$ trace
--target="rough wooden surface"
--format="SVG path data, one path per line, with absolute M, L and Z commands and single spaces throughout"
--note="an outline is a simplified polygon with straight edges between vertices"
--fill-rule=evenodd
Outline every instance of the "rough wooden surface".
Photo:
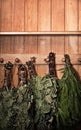
M 64 21 L 65 15 L 64 17 L 65 13 L 64 0 L 52 0 L 52 4 L 51 2 L 52 5 L 51 9 L 52 7 L 52 13 L 51 11 L 52 15 L 52 25 L 50 26 L 52 26 L 51 30 L 54 31 L 64 31 L 64 26 L 65 26 L 64 22 L 66 21 Z
M 76 32 L 77 31 L 81 31 L 81 0 L 0 0 L 0 24 L 1 28 L 0 30 L 4 32 L 8 32 L 12 31 L 17 32 L 23 32 L 23 31 L 27 32 L 48 31 L 48 32 L 51 31 L 61 31 L 59 32 L 66 31 L 72 31 Z
M 80 1 L 76 0 L 65 0 L 65 31 L 77 31 L 78 29 L 78 19 L 79 21 L 78 13 L 79 15 L 78 6 L 79 3 L 78 2 Z
M 36 57 L 36 64 L 39 64 L 37 65 L 36 66 L 37 74 L 42 76 L 48 73 L 48 64 L 47 66 L 44 60 L 49 54 L 49 52 L 54 52 L 56 54 L 56 58 L 57 70 L 58 70 L 63 67 L 64 67 L 62 60 L 64 56 L 64 54 L 69 54 L 71 58 L 72 63 L 80 75 L 81 77 L 81 65 L 77 65 L 75 64 L 80 64 L 81 62 L 79 62 L 78 59 L 81 61 L 81 37 L 79 36 L 55 36 L 51 35 L 53 36 L 0 36 L 0 57 L 3 57 L 5 61 L 5 64 L 7 61 L 11 61 L 13 63 L 15 62 L 15 58 L 19 58 L 21 60 L 20 64 L 21 63 L 25 64 L 25 62 L 30 60 L 31 57 Z M 62 75 L 63 74 L 59 71 L 57 71 L 57 72 L 59 79 Z M 17 67 L 15 72 L 15 69 L 14 72 L 17 77 Z M 17 82 L 15 81 L 16 83 L 14 84 L 17 84 Z M 15 79 L 15 77 L 12 78 Z
M 50 28 L 51 20 L 50 22 L 51 18 L 51 14 L 50 16 L 51 13 L 50 10 L 51 12 L 50 5 L 51 4 L 50 0 L 39 0 L 38 3 L 38 31 L 51 31 Z
M 79 0 L 79 5 L 78 7 L 79 11 L 79 15 L 78 13 L 79 17 L 79 31 L 81 31 L 81 0 Z
M 25 7 L 24 11 L 25 9 L 24 22 L 24 27 L 25 25 L 24 31 L 37 31 L 37 11 L 38 13 L 37 8 L 37 0 L 25 0 Z

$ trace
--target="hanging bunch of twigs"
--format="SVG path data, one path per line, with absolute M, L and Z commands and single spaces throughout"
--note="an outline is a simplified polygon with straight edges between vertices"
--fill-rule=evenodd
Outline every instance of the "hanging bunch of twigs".
M 72 64 L 71 63 L 69 55 L 66 54 L 64 55 L 65 59 L 65 66 L 60 70 L 64 73 L 61 79 L 58 79 L 57 75 L 55 59 L 55 54 L 51 51 L 48 56 L 45 60 L 45 61 L 48 65 L 49 73 L 42 77 L 37 74 L 35 64 L 35 57 L 31 58 L 31 60 L 27 61 L 25 65 L 20 63 L 19 65 L 17 62 L 18 72 L 18 88 L 12 87 L 13 71 L 13 66 L 14 66 L 10 61 L 5 64 L 4 67 L 4 83 L 2 89 L 0 89 L 0 130 L 51 130 L 65 130 L 72 129 L 74 130 L 81 119 L 81 84 L 76 72 L 73 68 Z

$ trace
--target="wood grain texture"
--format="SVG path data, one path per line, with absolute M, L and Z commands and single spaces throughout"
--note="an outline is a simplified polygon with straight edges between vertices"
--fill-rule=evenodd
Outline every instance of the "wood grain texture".
M 0 55 L 1 53 L 1 35 L 0 37 Z
M 70 54 L 78 54 L 79 47 L 78 40 L 78 36 L 66 36 L 65 39 L 65 53 Z
M 79 36 L 79 54 L 81 54 L 81 36 Z
M 11 53 L 10 44 L 11 46 L 11 37 L 10 36 L 6 36 L 4 37 L 3 35 L 1 38 L 0 36 L 1 42 L 0 43 L 1 53 L 0 51 L 1 54 L 6 53 Z
M 19 53 L 17 54 L 22 54 L 24 51 L 24 37 L 22 36 L 15 36 L 14 43 L 14 53 L 16 54 Z
M 14 87 L 18 87 L 18 66 L 16 64 L 13 68 L 13 80 L 12 84 Z
M 37 31 L 37 0 L 25 0 L 25 31 Z
M 43 31 L 62 31 L 75 31 L 75 34 L 78 30 L 81 31 L 81 0 L 0 0 L 0 31 L 5 31 L 5 32 L 9 31 L 20 32 L 27 31 L 32 32 Z
M 10 46 L 10 54 L 14 54 L 14 50 L 15 42 L 15 36 L 9 36 L 11 37 Z
M 51 24 L 51 20 L 49 19 L 51 19 L 50 15 L 51 11 L 50 13 L 51 7 L 50 8 L 51 0 L 38 0 L 38 31 L 50 31 L 51 27 L 50 29 Z
M 65 9 L 64 4 L 64 0 L 52 0 L 52 31 L 64 31 L 64 7 Z M 51 15 L 51 14 L 50 13 L 50 15 Z
M 1 31 L 4 31 L 2 32 L 7 31 L 5 32 L 10 31 L 11 31 L 12 23 L 11 18 L 12 20 L 12 1 L 10 0 L 2 0 L 2 2 L 1 6 L 2 4 L 1 9 L 1 19 L 0 17 L 1 21 L 0 19 L 1 23 L 0 22 L 1 26 Z
M 65 54 L 64 53 L 65 49 L 64 51 L 65 47 L 64 49 L 65 46 L 64 43 L 65 43 L 64 39 L 65 41 L 64 36 L 52 36 L 52 52 L 53 52 L 57 55 Z M 62 77 L 63 73 L 60 72 L 62 71 L 58 71 L 59 69 L 63 67 L 62 65 L 58 65 L 56 66 L 57 72 L 57 75 L 60 79 Z M 57 57 L 56 59 L 56 64 L 57 62 Z M 61 59 L 62 61 L 62 58 Z M 60 62 L 59 61 L 59 63 L 60 63 Z
M 37 67 L 37 73 L 38 75 L 44 77 L 42 76 L 46 76 L 44 75 L 49 73 L 48 68 L 48 66 L 47 65 L 43 66 L 45 65 L 41 65 Z
M 77 31 L 78 29 L 78 0 L 65 0 L 65 31 Z
M 12 25 L 11 32 L 14 32 L 15 30 L 15 0 L 12 0 L 12 19 L 11 17 Z
M 81 0 L 79 0 L 79 31 L 81 31 Z
M 14 44 L 15 46 L 14 38 L 15 40 L 14 36 L 0 36 L 0 54 L 13 54 L 14 52 Z
M 2 19 L 1 21 L 2 13 L 2 1 L 0 0 L 0 33 L 1 31 L 1 27 Z
M 16 32 L 21 31 L 21 32 L 24 31 L 24 0 L 15 0 L 14 3 L 15 1 L 14 5 L 15 9 L 14 10 L 14 19 L 13 23 L 14 21 L 14 26 L 13 31 L 15 31 L 13 32 L 18 31 Z
M 25 36 L 24 39 L 24 53 L 27 54 L 37 54 L 37 36 Z
M 52 51 L 57 54 L 64 54 L 64 45 L 65 47 L 64 43 L 64 39 L 65 41 L 64 36 L 52 36 Z
M 41 54 L 46 55 L 48 56 L 50 51 L 51 51 L 51 40 L 50 36 L 38 36 L 38 54 L 41 55 Z M 48 73 L 48 66 L 40 65 L 42 66 L 38 66 L 38 74 L 43 76 L 44 75 L 47 73 Z M 39 62 L 41 62 L 41 59 L 39 55 Z M 47 58 L 47 57 L 46 56 L 46 58 Z
M 4 66 L 2 66 L 4 65 L 0 66 L 0 88 L 2 88 L 4 83 Z
M 48 54 L 51 50 L 51 42 L 50 44 L 51 41 L 50 36 L 38 36 L 38 54 L 47 54 L 48 56 Z
M 3 57 L 5 59 L 4 62 L 5 63 L 9 60 L 14 64 L 15 59 L 16 57 L 20 59 L 23 64 L 24 64 L 28 61 L 29 61 L 31 57 L 35 56 L 36 58 L 36 65 L 39 65 L 37 66 L 42 65 L 46 65 L 47 64 L 44 59 L 46 59 L 48 55 L 36 54 L 9 54 L 5 53 L 7 54 L 0 54 L 0 57 Z M 78 61 L 79 58 L 81 58 L 81 54 L 69 54 L 71 59 L 72 64 L 75 65 L 80 64 Z M 60 55 L 58 54 L 57 53 L 55 57 L 56 59 L 56 64 L 59 65 L 64 65 L 64 62 L 61 60 L 64 58 L 64 54 Z

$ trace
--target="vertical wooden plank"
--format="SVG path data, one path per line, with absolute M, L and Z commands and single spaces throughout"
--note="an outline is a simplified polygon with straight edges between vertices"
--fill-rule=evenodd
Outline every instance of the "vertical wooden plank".
M 79 36 L 79 54 L 81 54 L 81 36 Z
M 23 46 L 24 41 L 24 37 L 22 36 L 15 36 L 14 43 L 14 54 L 22 54 L 24 50 L 23 51 L 24 48 L 24 44 Z
M 50 29 L 51 23 L 51 15 L 50 17 L 51 13 L 50 10 L 51 12 L 51 5 L 50 7 L 51 3 L 51 0 L 38 0 L 38 31 L 50 31 L 51 27 Z
M 1 21 L 2 13 L 2 0 L 0 0 L 0 33 L 1 31 L 1 23 L 2 19 Z
M 77 31 L 78 29 L 78 0 L 65 0 L 65 31 Z
M 51 49 L 50 46 L 51 48 L 50 41 L 50 36 L 38 36 L 38 54 L 44 54 L 48 55 L 51 50 L 49 49 Z
M 38 75 L 43 77 L 44 76 L 49 73 L 48 66 L 49 65 L 38 65 L 37 68 L 37 73 Z
M 0 55 L 1 57 L 2 49 L 2 36 L 0 36 Z
M 64 54 L 64 36 L 52 36 L 52 51 L 57 54 Z
M 12 20 L 11 18 L 12 22 L 12 27 L 11 31 L 14 32 L 15 30 L 14 26 L 15 28 L 15 21 L 14 23 L 15 19 L 15 0 L 12 0 Z
M 18 87 L 18 66 L 16 65 L 14 65 L 13 70 L 13 83 L 11 84 L 15 87 Z
M 78 54 L 78 48 L 79 50 L 78 45 L 79 47 L 78 42 L 78 36 L 66 36 L 65 39 L 65 53 L 70 54 Z
M 65 47 L 65 40 L 64 36 L 52 36 L 52 52 L 53 52 L 57 55 L 55 56 L 60 55 L 64 54 L 65 49 L 64 51 Z M 63 73 L 61 73 L 61 71 L 57 71 L 57 75 L 60 79 L 62 77 Z M 58 70 L 61 68 L 63 68 L 63 66 L 61 65 L 57 65 L 56 68 Z M 57 57 L 56 56 L 56 58 L 57 58 Z
M 79 53 L 79 49 L 78 36 L 66 36 L 65 39 L 65 52 L 67 55 L 68 53 L 70 57 L 71 53 L 73 55 L 74 54 L 78 54 Z M 73 66 L 78 73 L 79 71 L 79 66 L 77 65 L 73 65 Z M 74 57 L 73 57 L 74 59 L 76 58 Z M 73 59 L 72 58 L 72 60 L 73 60 Z M 78 59 L 77 58 L 77 60 L 78 60 Z
M 9 36 L 11 37 L 10 48 L 10 53 L 13 54 L 14 54 L 14 50 L 15 42 L 15 36 L 11 35 L 13 36 Z
M 41 54 L 44 55 L 48 56 L 50 51 L 51 51 L 51 46 L 50 42 L 51 44 L 51 40 L 50 36 L 38 36 L 38 54 L 41 55 Z M 43 76 L 48 73 L 48 66 L 41 65 L 39 66 L 38 67 L 38 74 L 41 76 Z M 41 63 L 41 60 L 39 56 L 40 61 Z M 47 57 L 46 56 L 46 58 L 47 58 Z
M 0 55 L 1 53 L 1 35 L 0 37 Z
M 24 53 L 27 54 L 37 54 L 37 36 L 24 36 L 25 40 L 24 41 Z
M 24 28 L 25 26 L 24 31 L 28 31 L 28 0 L 25 0 L 25 7 L 23 8 L 25 8 L 24 12 L 25 10 L 24 14 L 25 12 L 24 17 L 25 15 L 24 20 Z M 30 16 L 31 18 L 31 15 Z
M 37 0 L 25 0 L 25 31 L 37 31 Z
M 14 14 L 15 12 L 14 17 L 14 27 L 13 31 L 16 32 L 17 31 L 18 32 L 22 31 L 20 32 L 24 31 L 24 0 L 15 0 L 14 3 L 15 1 L 14 5 L 15 9 Z
M 52 0 L 52 31 L 64 31 L 64 10 L 65 12 L 64 7 L 64 0 Z
M 12 11 L 11 13 L 12 9 L 12 1 L 10 0 L 2 0 L 2 3 L 1 14 L 2 12 L 1 17 L 1 31 L 4 32 L 11 31 L 12 21 L 11 22 L 12 16 Z
M 11 37 L 9 36 L 1 36 L 1 52 L 0 53 L 3 54 L 10 54 L 11 52 L 10 46 L 11 44 Z
M 79 54 L 81 54 L 81 36 L 79 36 Z M 81 64 L 79 67 L 79 72 L 80 78 L 81 80 Z M 80 58 L 81 58 L 81 57 L 80 56 Z
M 78 11 L 79 15 L 79 31 L 81 31 L 81 0 L 79 0 L 79 13 Z
M 14 52 L 14 48 L 15 44 L 14 40 L 14 36 L 0 36 L 0 54 L 13 54 Z

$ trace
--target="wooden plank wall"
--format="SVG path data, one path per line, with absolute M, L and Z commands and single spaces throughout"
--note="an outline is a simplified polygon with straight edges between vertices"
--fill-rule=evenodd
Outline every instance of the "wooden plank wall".
M 36 68 L 38 75 L 43 76 L 48 73 L 48 65 L 44 65 L 45 63 L 44 59 L 47 58 L 48 55 L 51 51 L 55 53 L 56 55 L 56 62 L 58 65 L 56 66 L 58 77 L 60 78 L 62 77 L 62 73 L 57 70 L 65 66 L 59 64 L 65 64 L 62 62 L 62 58 L 64 58 L 64 54 L 69 54 L 71 58 L 72 63 L 75 64 L 79 63 L 78 60 L 78 58 L 81 58 L 81 38 L 78 34 L 78 36 L 57 36 L 59 35 L 51 36 L 37 36 L 33 35 L 35 36 L 0 36 L 0 57 L 4 58 L 4 63 L 8 62 L 6 61 L 11 61 L 13 64 L 15 60 L 15 58 L 19 58 L 21 61 L 21 63 L 25 64 L 26 61 L 30 60 L 31 57 L 34 56 L 36 57 L 36 63 L 39 64 L 39 63 L 42 65 L 36 65 Z M 17 78 L 18 78 L 17 72 L 18 74 L 18 70 L 17 66 L 16 66 L 13 71 L 14 73 L 13 79 L 13 83 L 16 87 L 18 82 Z M 1 85 L 3 82 L 4 75 L 3 72 L 4 68 L 0 66 L 0 73 Z M 81 78 L 81 65 L 74 65 L 75 69 L 76 69 L 80 76 Z
M 33 31 L 37 32 L 38 31 L 76 31 L 81 31 L 81 0 L 0 0 L 0 31 L 4 32 L 9 31 L 14 32 Z M 56 62 L 58 63 L 62 63 L 62 59 L 65 53 L 69 54 L 70 56 L 73 55 L 71 59 L 73 63 L 77 63 L 78 59 L 78 57 L 81 58 L 81 36 L 79 35 L 49 35 L 45 35 L 35 36 L 37 35 L 31 36 L 22 35 L 20 36 L 16 35 L 12 36 L 8 36 L 4 35 L 6 36 L 0 36 L 0 57 L 3 57 L 6 63 L 9 59 L 12 62 L 14 62 L 15 58 L 18 58 L 25 63 L 24 61 L 29 60 L 31 56 L 36 56 L 36 61 L 37 63 L 41 63 L 42 65 L 40 65 L 36 66 L 37 73 L 42 76 L 47 73 L 48 73 L 48 66 L 42 64 L 46 62 L 44 62 L 44 58 L 46 58 L 51 51 L 55 53 L 56 53 Z M 16 66 L 14 69 L 13 83 L 16 87 L 18 83 L 18 77 L 17 72 L 18 70 Z M 0 72 L 1 76 L 0 81 L 1 86 L 3 82 L 4 76 L 4 68 L 0 66 Z M 80 76 L 81 78 L 81 65 L 74 65 Z M 59 79 L 62 75 L 63 74 L 58 71 L 57 71 Z M 57 70 L 62 67 L 64 66 L 62 65 L 57 65 Z
M 81 31 L 81 0 L 0 0 L 0 29 L 2 32 L 11 31 L 11 32 L 14 31 L 20 32 L 27 31 Z

